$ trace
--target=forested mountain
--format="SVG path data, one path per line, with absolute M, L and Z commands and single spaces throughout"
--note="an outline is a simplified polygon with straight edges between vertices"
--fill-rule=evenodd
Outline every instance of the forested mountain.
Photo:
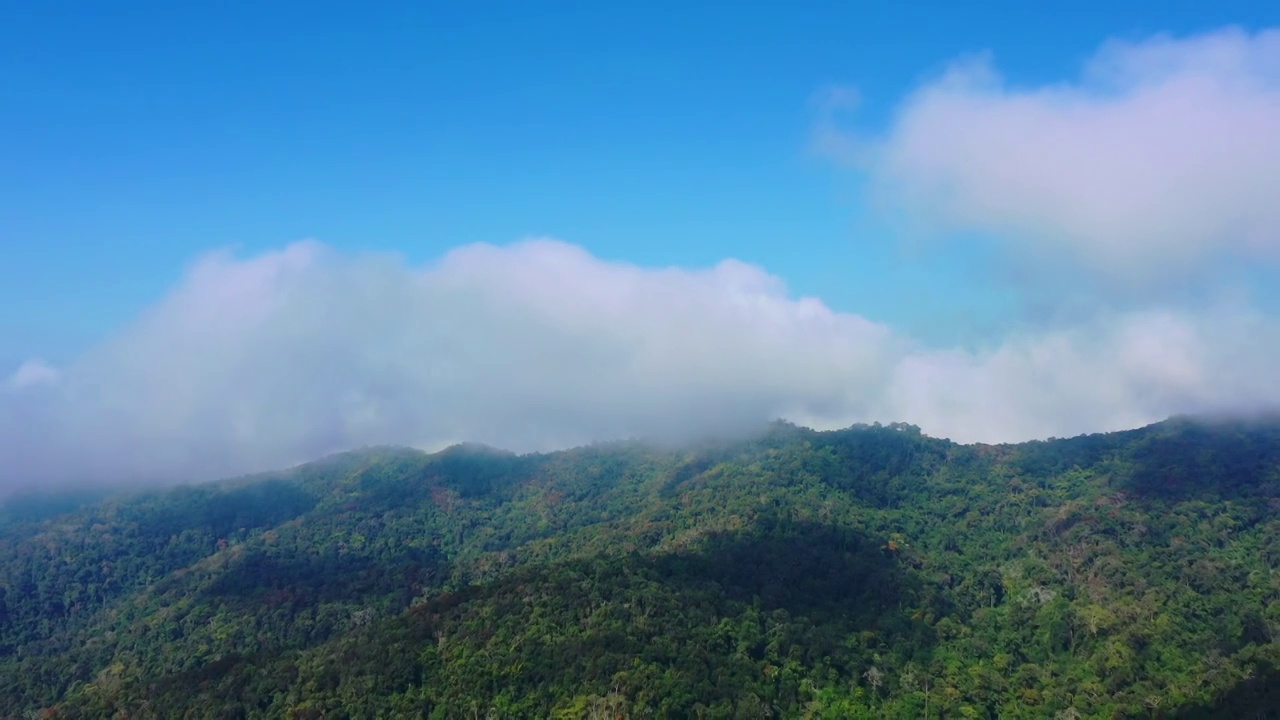
M 11 504 L 0 520 L 0 716 L 61 718 L 664 717 L 952 718 L 1275 717 L 1280 694 L 1280 421 L 1203 422 L 1177 419 L 1134 431 L 1005 446 L 958 445 L 898 424 L 819 433 L 779 422 L 759 438 L 670 450 L 623 442 L 524 457 L 473 445 L 433 454 L 384 447 L 343 454 L 286 472 L 75 503 Z

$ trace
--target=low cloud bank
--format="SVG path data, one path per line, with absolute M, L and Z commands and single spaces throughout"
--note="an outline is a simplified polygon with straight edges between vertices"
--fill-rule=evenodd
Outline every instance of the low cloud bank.
M 865 421 L 907 421 L 960 441 L 1010 441 L 1130 427 L 1182 412 L 1253 410 L 1280 403 L 1269 363 L 1280 349 L 1280 327 L 1243 307 L 1223 306 L 1196 315 L 1150 312 L 1115 315 L 1076 327 L 1010 338 L 986 352 L 921 348 L 891 328 L 829 308 L 817 299 L 791 297 L 782 281 L 759 268 L 731 260 L 700 270 L 644 268 L 599 260 L 576 246 L 540 238 L 507 246 L 468 245 L 425 267 L 412 267 L 393 256 L 347 255 L 310 241 L 250 258 L 218 253 L 201 258 L 172 292 L 127 329 L 65 368 L 28 362 L 0 386 L 0 456 L 5 458 L 1 491 L 43 483 L 197 480 L 286 465 L 363 444 L 400 443 L 432 449 L 466 439 L 518 450 L 542 450 L 631 435 L 671 440 L 746 429 L 779 416 L 823 428 Z

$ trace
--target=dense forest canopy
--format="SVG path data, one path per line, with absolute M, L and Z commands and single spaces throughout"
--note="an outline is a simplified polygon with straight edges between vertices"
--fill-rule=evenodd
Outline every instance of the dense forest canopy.
M 0 511 L 0 716 L 70 718 L 616 717 L 1019 718 L 1276 716 L 1280 692 L 1280 421 L 1202 421 L 1180 418 L 1133 431 L 1003 446 L 957 445 L 900 424 L 818 432 L 782 423 L 753 439 L 666 450 L 628 441 L 527 456 L 464 444 L 433 455 L 400 448 L 370 448 L 269 475 L 108 497 L 13 498 Z

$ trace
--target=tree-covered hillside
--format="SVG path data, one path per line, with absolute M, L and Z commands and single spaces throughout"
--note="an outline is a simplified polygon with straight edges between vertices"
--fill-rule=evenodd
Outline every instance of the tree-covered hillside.
M 529 457 L 464 445 L 433 455 L 386 447 L 344 454 L 286 472 L 74 504 L 46 503 L 28 515 L 11 506 L 0 518 L 0 716 L 69 718 L 658 717 L 952 718 L 1275 717 L 1280 707 L 1280 422 L 1201 422 L 1179 419 L 1134 431 L 1008 446 L 955 445 L 899 424 L 821 433 L 779 423 L 759 438 L 669 450 L 622 442 Z

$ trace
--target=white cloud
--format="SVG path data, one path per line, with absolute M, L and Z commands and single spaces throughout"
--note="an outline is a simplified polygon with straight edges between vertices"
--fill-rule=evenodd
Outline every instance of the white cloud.
M 1129 428 L 1184 412 L 1246 412 L 1280 407 L 1272 364 L 1280 349 L 1280 322 L 1235 299 L 1192 311 L 1151 308 L 1121 312 L 1099 305 L 1069 326 L 1018 333 L 983 351 L 925 348 L 893 329 L 789 293 L 781 279 L 732 259 L 707 269 L 645 268 L 599 260 L 574 245 L 536 239 L 504 247 L 467 245 L 422 268 L 393 256 L 347 255 L 312 241 L 246 259 L 224 252 L 201 257 L 175 289 L 126 329 L 63 369 L 30 360 L 0 384 L 0 491 L 41 482 L 194 480 L 277 467 L 362 444 L 397 443 L 433 448 L 465 439 L 526 451 L 629 436 L 675 439 L 740 430 L 779 416 L 828 429 L 861 421 L 906 421 L 955 440 L 998 442 Z M 987 58 L 967 59 L 910 95 L 884 136 L 868 140 L 843 131 L 839 116 L 856 106 L 856 94 L 836 89 L 825 97 L 814 140 L 817 150 L 867 168 L 881 196 L 930 228 L 989 231 L 1032 258 L 1066 258 L 1133 287 L 1206 273 L 1225 257 L 1276 258 L 1280 242 L 1280 32 L 1225 31 L 1186 39 L 1159 38 L 1103 46 L 1073 83 L 1011 87 Z
M 1253 33 L 1228 29 L 1183 39 L 1160 36 L 1140 42 L 1108 42 L 1085 65 L 1078 80 L 1025 88 L 1005 82 L 988 55 L 962 60 L 908 96 L 885 134 L 873 139 L 836 131 L 829 111 L 820 119 L 814 139 L 819 150 L 843 160 L 854 159 L 869 171 L 883 199 L 932 231 L 975 230 L 997 234 L 1032 257 L 1074 260 L 1112 280 L 1138 284 L 1173 281 L 1213 267 L 1207 259 L 1277 257 L 1280 246 L 1280 29 Z
M 519 450 L 546 449 L 633 435 L 673 438 L 736 430 L 780 416 L 826 428 L 870 420 L 915 422 L 929 432 L 962 440 L 1002 441 L 1130 427 L 1183 411 L 1256 408 L 1280 402 L 1269 364 L 1280 348 L 1276 323 L 1228 306 L 1193 316 L 1159 313 L 1125 315 L 1063 331 L 1017 338 L 984 353 L 919 349 L 887 327 L 832 310 L 816 299 L 790 297 L 781 281 L 758 268 L 730 260 L 702 270 L 651 269 L 603 261 L 570 244 L 537 239 L 504 247 L 477 245 L 460 248 L 427 267 L 410 267 L 394 256 L 347 256 L 314 242 L 244 259 L 221 253 L 204 257 L 172 292 L 130 327 L 58 373 L 56 383 L 11 383 L 15 391 L 0 394 L 0 457 L 6 458 L 0 488 L 45 481 L 202 479 L 303 461 L 334 450 L 372 443 L 405 443 L 430 448 L 469 439 Z
M 1194 316 L 1162 311 L 1133 312 L 1103 318 L 1072 328 L 1010 338 L 990 352 L 928 351 L 902 357 L 888 395 L 885 409 L 903 418 L 920 418 L 920 425 L 963 440 L 1022 440 L 1137 427 L 1174 414 L 1267 411 L 1280 407 L 1280 386 L 1269 367 L 1271 354 L 1280 351 L 1280 324 L 1243 307 L 1212 308 Z
M 37 386 L 55 383 L 58 378 L 58 371 L 47 363 L 38 359 L 31 359 L 19 366 L 1 386 L 11 391 L 18 391 Z

